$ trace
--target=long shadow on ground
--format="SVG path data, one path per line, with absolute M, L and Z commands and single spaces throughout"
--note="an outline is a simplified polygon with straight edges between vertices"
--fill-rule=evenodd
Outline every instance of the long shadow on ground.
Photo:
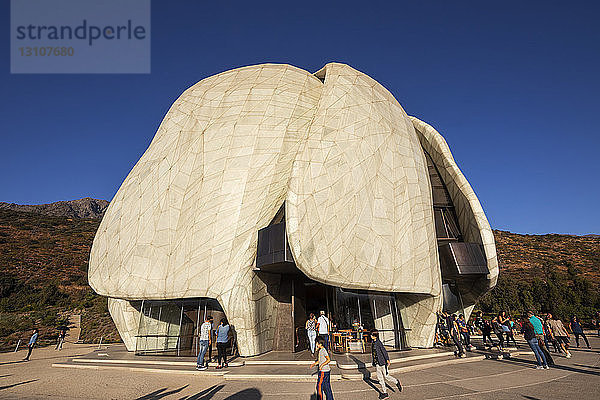
M 363 381 L 366 383 L 381 396 L 382 392 L 380 390 L 374 383 L 380 383 L 372 379 L 370 371 L 368 371 L 366 364 L 355 357 L 356 356 L 351 355 L 349 356 L 357 365 L 359 370 L 363 376 Z M 387 388 L 393 392 L 395 392 L 394 388 L 386 383 Z
M 13 387 L 29 383 L 37 381 L 39 379 L 32 379 L 34 380 L 25 381 L 13 384 L 2 386 L 0 386 L 0 390 L 8 389 Z
M 587 374 L 589 375 L 600 376 L 600 372 L 590 371 L 566 365 L 555 364 L 551 369 L 555 369 L 567 371 L 577 373 Z M 511 359 L 497 360 L 497 362 L 512 364 L 516 364 L 514 365 L 523 364 L 536 365 L 536 362 L 534 361 L 527 360 L 514 357 L 509 358 Z
M 167 388 L 163 388 L 155 391 L 143 396 L 137 398 L 136 400 L 154 400 L 161 399 L 167 396 L 180 392 L 188 386 L 189 385 L 186 385 L 179 388 L 180 389 L 175 389 L 167 392 Z

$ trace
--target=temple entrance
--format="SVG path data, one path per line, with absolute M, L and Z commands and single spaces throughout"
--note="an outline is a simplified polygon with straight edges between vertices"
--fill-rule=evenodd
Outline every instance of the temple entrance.
M 292 310 L 294 317 L 294 329 L 295 351 L 301 351 L 308 348 L 308 342 L 305 323 L 309 315 L 313 312 L 318 319 L 320 311 L 324 311 L 330 322 L 330 339 L 332 350 L 339 353 L 352 352 L 365 352 L 370 351 L 370 338 L 368 333 L 375 328 L 380 331 L 380 338 L 385 345 L 391 348 L 400 349 L 407 347 L 402 323 L 395 296 L 391 293 L 351 290 L 325 285 L 309 279 L 304 276 L 294 276 L 293 281 Z
M 305 326 L 308 316 L 313 312 L 318 319 L 320 311 L 324 311 L 330 322 L 330 337 L 331 349 L 335 352 L 370 352 L 370 331 L 376 328 L 380 333 L 379 337 L 386 346 L 397 349 L 407 348 L 406 341 L 395 293 L 390 293 L 347 289 L 326 285 L 310 279 L 297 267 L 288 243 L 285 225 L 285 208 L 282 206 L 270 225 L 258 231 L 258 245 L 255 271 L 265 284 L 269 293 L 277 302 L 276 310 L 272 318 L 275 318 L 273 349 L 280 351 L 301 351 L 308 348 L 308 340 Z

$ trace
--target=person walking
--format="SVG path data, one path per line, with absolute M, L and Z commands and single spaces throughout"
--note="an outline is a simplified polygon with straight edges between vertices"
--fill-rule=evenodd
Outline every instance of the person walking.
M 516 347 L 516 342 L 513 335 L 511 330 L 512 328 L 510 323 L 510 319 L 505 311 L 502 311 L 502 312 L 498 314 L 497 320 L 500 325 L 502 333 L 506 338 L 506 345 L 509 346 L 510 344 L 510 338 L 512 337 L 513 342 Z
M 448 327 L 450 335 L 458 351 L 455 351 L 455 355 L 462 358 L 466 357 L 465 351 L 460 339 L 460 330 L 456 321 L 456 317 L 452 314 L 446 314 L 446 324 Z
M 578 319 L 576 316 L 573 316 L 570 323 L 570 328 L 575 337 L 576 345 L 579 349 L 579 336 L 581 336 L 584 340 L 588 349 L 591 349 L 591 347 Z
M 535 329 L 533 325 L 527 318 L 523 318 L 523 321 L 521 331 L 523 334 L 525 339 L 534 353 L 537 361 L 536 369 L 549 369 L 547 361 L 545 356 L 540 347 L 538 343 L 538 339 L 536 336 Z
M 554 352 L 559 353 L 561 352 L 560 348 L 552 332 L 549 321 L 548 316 L 546 316 L 543 321 L 544 335 L 544 344 L 548 351 L 550 350 L 550 346 L 549 343 L 552 343 L 553 349 L 554 347 Z
M 212 316 L 209 316 L 209 321 L 211 325 L 211 329 L 209 333 L 210 337 L 210 344 L 208 347 L 208 359 L 207 364 L 214 361 L 212 354 L 213 354 L 213 347 L 212 343 L 216 342 L 215 341 L 216 335 L 216 330 L 218 326 L 219 325 L 215 326 L 216 324 Z
M 511 339 L 516 349 L 518 346 L 514 337 L 515 325 L 515 323 L 510 316 L 507 316 L 506 321 L 506 325 L 507 325 L 509 329 L 506 333 L 506 344 L 509 345 L 510 341 Z
M 488 339 L 491 347 L 495 345 L 493 340 L 491 336 L 492 328 L 489 322 L 483 318 L 483 314 L 482 311 L 478 311 L 475 321 L 475 326 L 482 332 L 483 342 L 484 348 L 487 344 Z
M 199 352 L 197 360 L 196 370 L 206 370 L 209 366 L 205 365 L 204 358 L 208 348 L 212 345 L 211 331 L 212 325 L 210 316 L 206 316 L 204 321 L 200 328 L 199 341 Z
M 326 397 L 327 400 L 333 400 L 333 394 L 330 381 L 330 373 L 331 369 L 329 364 L 331 360 L 329 355 L 325 346 L 326 343 L 323 337 L 319 336 L 316 341 L 317 354 L 317 359 L 311 364 L 309 368 L 313 368 L 314 366 L 318 366 L 318 374 L 316 390 L 317 392 L 317 399 L 322 400 Z
M 320 316 L 317 321 L 318 325 L 317 326 L 319 337 L 323 339 L 325 344 L 324 345 L 324 346 L 328 351 L 329 347 L 329 340 L 330 324 L 329 320 L 325 315 L 325 311 L 320 311 Z
M 310 350 L 314 357 L 315 352 L 317 332 L 317 325 L 318 325 L 316 317 L 314 313 L 310 313 L 309 318 L 305 323 L 305 327 L 309 344 Z
M 548 365 L 553 366 L 555 365 L 554 361 L 550 354 L 548 350 L 544 345 L 544 328 L 541 319 L 534 315 L 533 311 L 528 311 L 527 315 L 529 320 L 534 327 L 534 331 L 538 340 L 538 345 L 542 351 L 546 359 Z
M 61 350 L 65 340 L 66 334 L 67 329 L 64 326 L 59 329 L 58 339 L 57 340 L 57 346 L 56 344 L 55 350 Z
M 31 335 L 28 345 L 28 353 L 24 360 L 25 361 L 30 361 L 30 356 L 34 347 L 37 342 L 39 334 L 39 332 L 37 328 L 33 331 L 32 337 Z
M 218 356 L 218 364 L 216 369 L 219 369 L 228 367 L 227 360 L 227 354 L 226 354 L 229 338 L 230 327 L 225 318 L 222 318 L 216 332 L 216 341 Z
M 552 314 L 548 313 L 548 322 L 553 335 L 555 338 L 561 350 L 565 355 L 566 358 L 571 358 L 572 355 L 568 349 L 569 345 L 569 335 L 562 322 L 559 318 L 553 318 Z
M 380 398 L 385 399 L 389 398 L 389 394 L 387 392 L 386 380 L 396 385 L 399 392 L 403 390 L 400 381 L 396 378 L 389 374 L 390 359 L 387 351 L 379 338 L 379 333 L 377 329 L 375 329 L 371 332 L 372 346 L 372 363 L 376 370 L 376 374 L 381 387 L 381 394 Z
M 495 316 L 491 321 L 492 328 L 495 334 L 498 339 L 498 349 L 503 352 L 504 344 L 504 333 L 500 319 L 499 315 Z
M 439 345 L 444 346 L 450 345 L 450 337 L 448 329 L 446 325 L 446 314 L 443 312 L 437 312 L 437 320 L 436 329 L 439 334 L 438 337 L 438 341 Z
M 460 335 L 463 341 L 465 349 L 470 352 L 472 348 L 470 338 L 470 334 L 469 329 L 467 323 L 463 314 L 460 314 L 457 321 L 458 326 L 460 331 Z

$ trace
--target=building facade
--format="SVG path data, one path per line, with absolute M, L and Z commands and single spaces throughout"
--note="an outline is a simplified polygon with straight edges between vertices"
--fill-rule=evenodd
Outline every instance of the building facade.
M 443 137 L 430 125 L 406 114 L 392 94 L 372 78 L 344 64 L 330 63 L 314 74 L 289 65 L 264 64 L 230 70 L 202 80 L 185 91 L 170 108 L 151 143 L 122 184 L 108 208 L 94 240 L 90 258 L 89 283 L 96 292 L 109 298 L 109 310 L 128 349 L 140 353 L 195 354 L 198 327 L 205 315 L 226 316 L 234 330 L 235 343 L 242 357 L 274 350 L 297 350 L 304 347 L 302 331 L 307 314 L 325 310 L 338 330 L 351 329 L 353 325 L 380 329 L 386 344 L 396 347 L 430 347 L 433 343 L 438 310 L 470 312 L 478 297 L 495 285 L 499 273 L 492 231 L 477 197 L 456 164 Z

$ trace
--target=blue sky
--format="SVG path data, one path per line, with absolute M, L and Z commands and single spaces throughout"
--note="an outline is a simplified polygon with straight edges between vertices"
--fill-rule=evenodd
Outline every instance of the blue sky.
M 10 75 L 8 27 L 1 42 L 0 95 L 0 201 L 34 204 L 86 197 L 111 199 L 131 168 L 145 150 L 171 103 L 188 87 L 203 78 L 231 68 L 265 62 L 289 63 L 313 72 L 329 61 L 345 62 L 373 77 L 391 91 L 408 112 L 433 125 L 445 136 L 458 163 L 476 191 L 493 228 L 525 233 L 600 233 L 600 195 L 598 154 L 600 142 L 596 120 L 600 111 L 600 8 L 595 2 L 457 2 L 439 1 L 409 2 L 297 2 L 293 4 L 253 2 L 156 1 L 152 3 L 152 74 L 143 75 Z M 0 20 L 5 27 L 10 25 L 9 1 L 0 3 Z

